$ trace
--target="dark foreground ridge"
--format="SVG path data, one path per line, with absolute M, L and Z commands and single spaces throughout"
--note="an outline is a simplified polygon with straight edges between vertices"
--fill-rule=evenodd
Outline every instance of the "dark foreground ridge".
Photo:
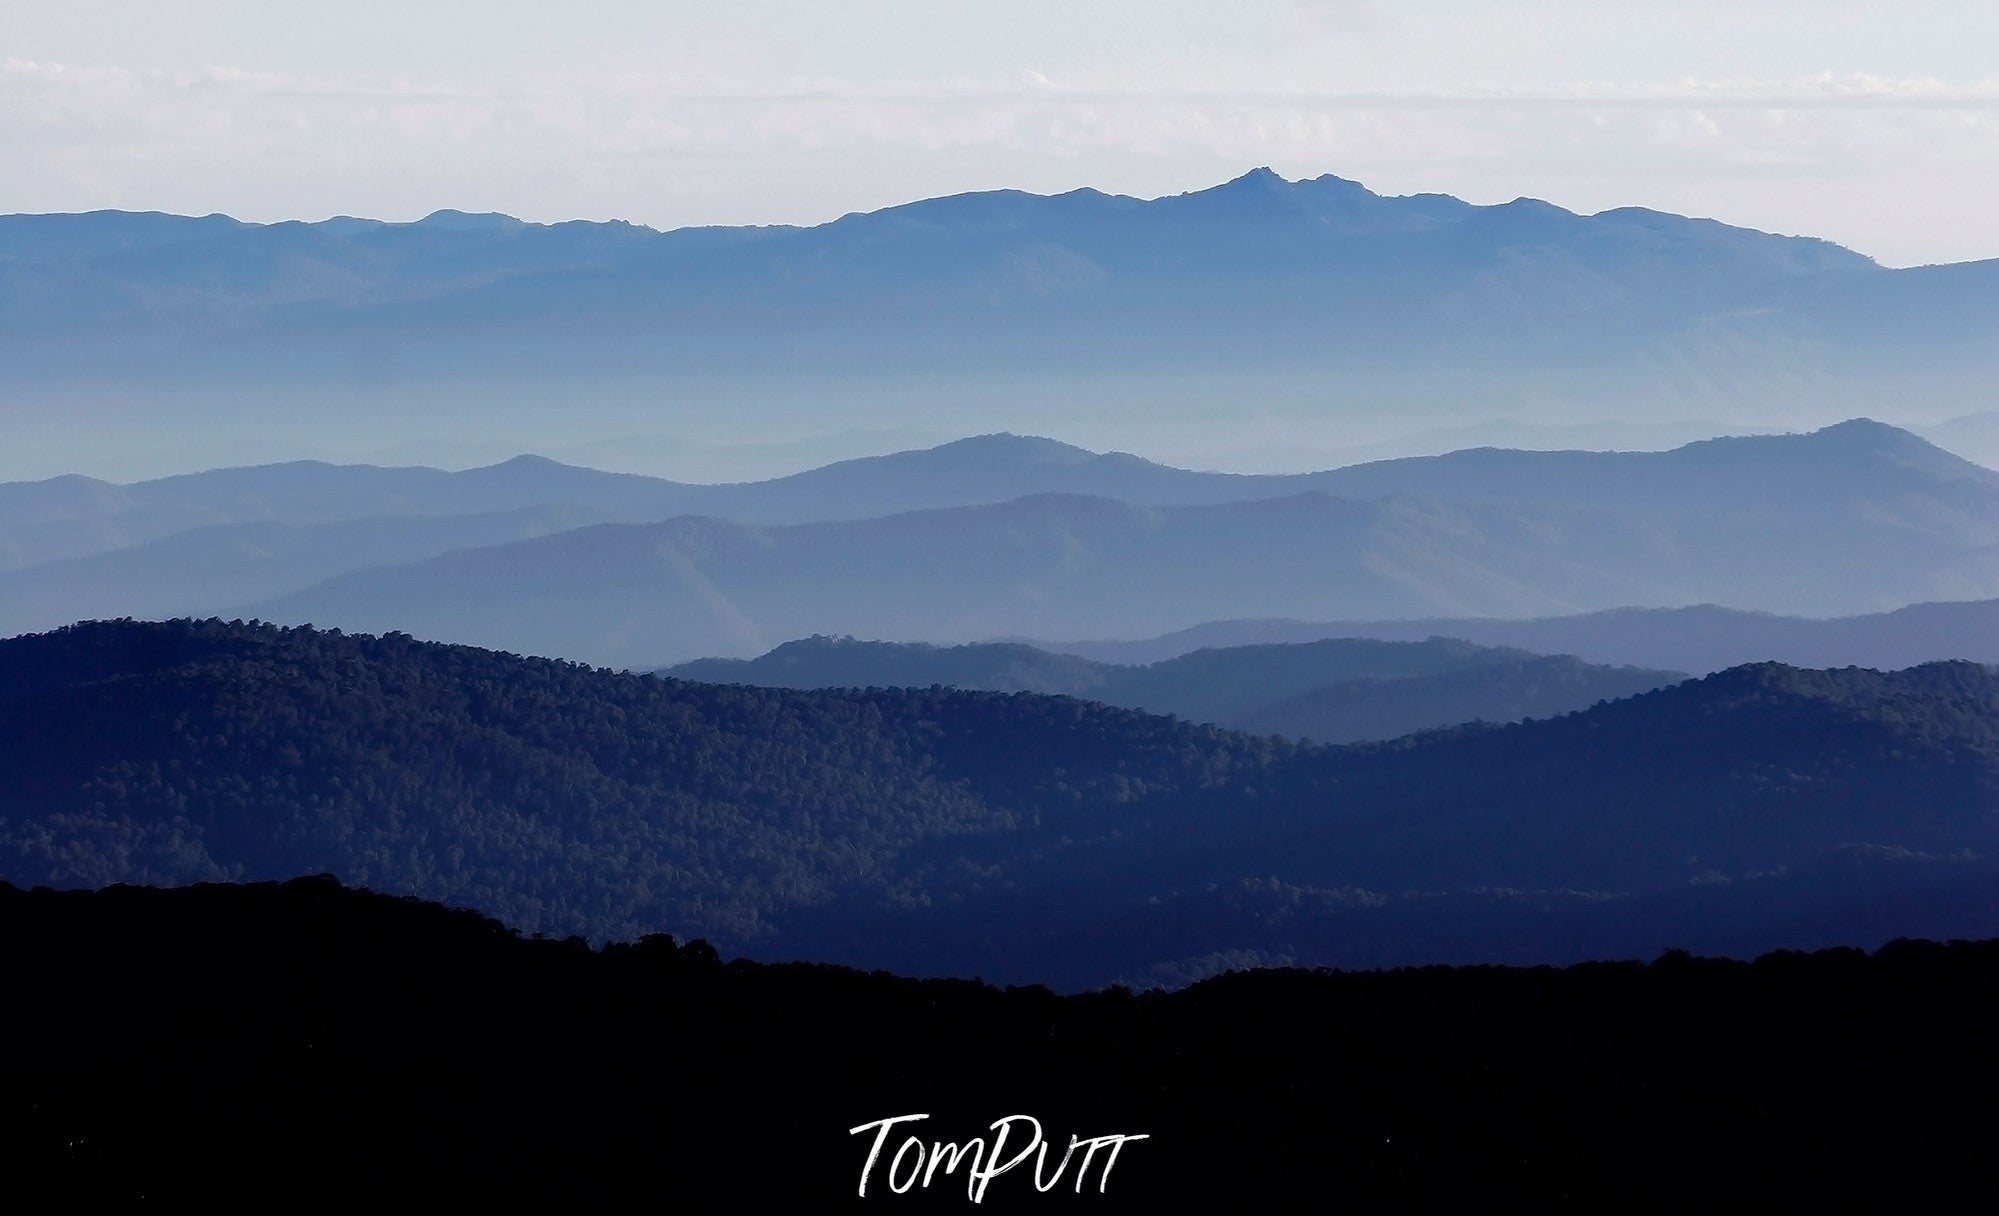
M 1234 972 L 1174 993 L 1074 995 L 813 966 L 722 963 L 706 945 L 656 937 L 594 951 L 581 940 L 530 939 L 476 914 L 317 880 L 70 893 L 0 886 L 13 1047 L 0 1065 L 0 1146 L 10 1198 L 47 1211 L 137 1206 L 291 1209 L 444 1202 L 452 1208 L 792 1205 L 799 1211 L 967 1207 L 970 1160 L 896 1195 L 888 1171 L 907 1134 L 965 1144 L 1008 1115 L 1032 1114 L 1055 1144 L 1045 1181 L 1070 1138 L 1129 1135 L 1105 1180 L 1106 1144 L 1076 1194 L 1076 1160 L 1046 1193 L 1035 1190 L 1031 1161 L 989 1180 L 981 1207 L 1131 1209 L 1166 1199 L 1398 1208 L 1529 1202 L 1540 1208 L 1692 1210 L 1726 1194 L 1732 1206 L 1911 1208 L 1999 1200 L 1999 942 L 1895 942 L 1880 950 L 1771 954 L 1751 963 L 1685 957 L 1566 968 Z M 857 1192 L 873 1133 L 848 1129 L 921 1112 L 888 1135 L 863 1199 Z

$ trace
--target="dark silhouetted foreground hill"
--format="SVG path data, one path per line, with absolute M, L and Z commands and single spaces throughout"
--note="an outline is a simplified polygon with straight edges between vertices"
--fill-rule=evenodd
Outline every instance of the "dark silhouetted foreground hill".
M 790 688 L 950 687 L 1069 695 L 1249 731 L 1334 743 L 1387 739 L 1427 729 L 1480 720 L 1497 723 L 1561 714 L 1684 680 L 1684 673 L 1590 665 L 1568 656 L 1546 656 L 1437 638 L 1412 643 L 1349 639 L 1204 650 L 1141 667 L 1098 663 L 1010 642 L 946 647 L 819 636 L 785 644 L 754 660 L 700 659 L 658 673 L 684 679 Z
M 9 1201 L 34 1210 L 350 1210 L 383 1206 L 584 1211 L 749 1206 L 790 1211 L 967 1208 L 969 1171 L 990 1159 L 993 1122 L 1030 1114 L 1054 1143 L 1037 1192 L 1031 1159 L 987 1182 L 981 1208 L 1139 1211 L 1193 1203 L 1289 1211 L 1333 1201 L 1360 1210 L 1699 1210 L 1715 1204 L 1786 1210 L 1976 1210 L 1999 1199 L 1999 942 L 1895 942 L 1879 952 L 1772 953 L 1753 964 L 1676 956 L 1569 968 L 1233 973 L 1176 993 L 1070 995 L 798 965 L 722 964 L 705 945 L 655 937 L 593 951 L 581 941 L 529 940 L 474 914 L 303 879 L 284 884 L 64 893 L 0 887 L 13 1044 L 0 1063 L 0 1132 Z M 903 1141 L 913 1132 L 928 1166 L 939 1139 L 967 1145 L 968 1158 L 899 1196 L 921 1168 Z M 1071 1136 L 1145 1135 L 1084 1164 L 1081 1150 L 1055 1175 Z M 858 1195 L 878 1119 L 928 1114 L 895 1130 Z M 1018 1120 L 1006 1156 L 1032 1143 Z
M 818 692 L 694 684 L 454 647 L 254 625 L 98 623 L 0 643 L 0 753 L 8 795 L 0 825 L 0 878 L 64 886 L 278 877 L 328 870 L 354 882 L 472 905 L 528 929 L 605 938 L 659 931 L 708 936 L 730 950 L 1073 987 L 1110 981 L 1180 984 L 1242 959 L 1359 964 L 1449 961 L 1561 961 L 1689 947 L 1748 954 L 1785 945 L 1877 944 L 1889 937 L 1999 935 L 1999 675 L 1966 663 L 1892 673 L 1745 667 L 1557 718 L 1338 749 L 1287 744 L 1066 698 L 939 689 Z

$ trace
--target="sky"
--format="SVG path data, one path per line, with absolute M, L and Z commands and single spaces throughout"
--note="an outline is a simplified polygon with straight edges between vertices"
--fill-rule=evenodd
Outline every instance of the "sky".
M 1263 164 L 1292 179 L 1334 172 L 1389 195 L 1441 190 L 1482 204 L 1536 196 L 1584 213 L 1633 204 L 1839 241 L 1893 266 L 1999 257 L 1999 6 L 1982 0 L 1000 0 L 580 0 L 564 5 L 508 0 L 347 0 L 307 4 L 276 0 L 0 0 L 0 212 L 159 210 L 266 221 L 348 214 L 407 221 L 441 208 L 496 210 L 533 220 L 620 218 L 661 228 L 698 224 L 809 223 L 934 195 L 1007 187 L 1050 193 L 1085 186 L 1147 198 L 1210 186 Z

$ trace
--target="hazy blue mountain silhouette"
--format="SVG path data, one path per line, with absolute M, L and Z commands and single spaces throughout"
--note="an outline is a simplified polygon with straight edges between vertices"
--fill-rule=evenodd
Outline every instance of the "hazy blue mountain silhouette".
M 1203 650 L 1141 667 L 1105 664 L 1009 642 L 946 647 L 823 637 L 794 640 L 752 660 L 703 659 L 663 670 L 662 675 L 699 681 L 793 688 L 950 687 L 1067 695 L 1239 729 L 1330 743 L 1393 738 L 1427 729 L 1479 720 L 1500 723 L 1568 712 L 1683 680 L 1685 673 L 1590 665 L 1568 656 L 1547 656 L 1438 638 L 1413 643 L 1348 639 Z
M 199 527 L 244 523 L 307 524 L 398 516 L 474 515 L 538 507 L 566 506 L 607 520 L 652 521 L 694 511 L 755 524 L 854 519 L 921 509 L 993 503 L 1039 493 L 1079 493 L 1142 504 L 1202 503 L 1287 495 L 1312 487 L 1311 477 L 1265 477 L 1180 470 L 1121 453 L 1101 454 L 1038 437 L 994 433 L 886 456 L 858 458 L 759 482 L 700 485 L 578 467 L 531 455 L 461 472 L 305 461 L 219 469 L 120 485 L 78 475 L 0 484 L 0 570 L 131 547 Z
M 698 485 L 577 467 L 530 455 L 462 472 L 304 461 L 213 470 L 121 485 L 75 475 L 30 482 L 0 483 L 0 570 L 135 546 L 198 527 L 245 523 L 307 524 L 398 516 L 467 516 L 540 507 L 566 506 L 607 520 L 652 521 L 697 511 L 757 524 L 857 518 L 918 509 L 995 502 L 1037 493 L 1080 492 L 1138 502 L 1218 501 L 1296 492 L 1301 482 L 1177 470 L 1121 454 L 1098 454 L 1046 439 L 998 434 L 969 438 L 929 449 L 852 460 L 762 482 Z
M 386 468 L 307 461 L 214 470 L 121 485 L 74 475 L 39 481 L 0 483 L 0 569 L 12 569 L 139 546 L 194 529 L 252 523 L 307 525 L 388 517 L 467 516 L 562 505 L 603 518 L 653 518 L 684 509 L 680 486 L 654 479 L 577 468 L 526 455 L 494 466 L 452 473 L 426 468 Z
M 1919 428 L 1918 433 L 1929 440 L 1988 467 L 1999 466 L 1999 410 L 1981 410 Z
M 699 570 L 698 603 L 645 625 L 662 649 L 618 656 L 641 664 L 705 654 L 754 654 L 787 637 L 836 631 L 957 642 L 995 636 L 1138 637 L 1199 621 L 1256 615 L 1361 619 L 1547 615 L 1616 606 L 1729 602 L 1742 607 L 1820 614 L 1895 607 L 1913 601 L 1999 594 L 1999 477 L 1892 427 L 1858 419 L 1809 434 L 1720 439 L 1658 453 L 1472 451 L 1283 477 L 1192 472 L 1030 437 L 988 434 L 923 450 L 849 461 L 766 482 L 700 486 L 584 469 L 529 456 L 462 473 L 307 462 L 218 470 L 120 486 L 78 477 L 0 485 L 0 572 L 0 632 L 21 632 L 88 617 L 343 608 L 309 590 L 320 579 L 410 576 L 366 571 L 595 523 L 645 523 L 695 546 L 667 582 Z M 545 551 L 575 550 L 555 563 L 586 569 L 572 594 L 606 596 L 565 635 L 457 633 L 450 614 L 410 602 L 411 621 L 371 614 L 372 628 L 415 627 L 497 645 L 600 657 L 591 613 L 645 611 L 642 571 L 673 548 L 645 548 L 644 533 L 577 533 Z M 875 519 L 880 523 L 835 530 L 843 556 L 786 553 L 809 535 L 761 528 Z M 537 559 L 520 558 L 509 602 L 562 593 L 532 586 Z M 957 592 L 933 586 L 922 562 L 966 568 Z M 728 600 L 729 641 L 699 625 Z M 605 545 L 604 561 L 638 565 L 617 575 L 588 555 Z M 761 606 L 763 594 L 795 602 L 772 617 Z M 858 612 L 854 594 L 890 615 L 871 620 Z
M 1294 616 L 1303 605 L 1349 604 L 1368 616 L 1418 616 L 1446 607 L 1534 615 L 1565 607 L 1671 601 L 1678 589 L 1644 565 L 1661 554 L 1650 521 L 1620 517 L 1589 519 L 1591 542 L 1615 558 L 1607 570 L 1544 543 L 1547 521 L 1524 509 L 1453 508 L 1409 499 L 1372 503 L 1308 495 L 1218 506 L 1150 508 L 1079 496 L 1039 496 L 996 505 L 904 514 L 863 521 L 761 528 L 697 516 L 655 525 L 607 525 L 354 574 L 227 614 L 371 630 L 404 628 L 420 636 L 619 665 L 760 652 L 784 638 L 816 633 L 879 633 L 919 640 L 952 641 L 1068 630 L 1136 634 L 1257 604 Z
M 545 404 L 559 390 L 571 423 L 642 417 L 638 402 L 671 399 L 696 426 L 723 416 L 788 427 L 833 413 L 872 425 L 992 426 L 1023 414 L 1131 421 L 1239 404 L 1358 418 L 1391 405 L 1432 427 L 1525 410 L 1552 422 L 1686 405 L 1748 421 L 1815 420 L 1857 411 L 1980 409 L 1999 355 L 1990 320 L 1999 306 L 1999 263 L 1891 271 L 1836 245 L 1629 207 L 1584 217 L 1533 199 L 1480 207 L 1442 196 L 1384 197 L 1331 175 L 1292 183 L 1264 170 L 1201 192 L 1147 201 L 1080 190 L 1048 198 L 1009 190 L 928 200 L 803 228 L 708 228 L 663 233 L 620 223 L 523 224 L 442 214 L 412 225 L 341 220 L 267 225 L 122 213 L 0 217 L 0 350 L 17 385 L 52 398 L 102 391 L 149 403 L 140 425 L 176 418 L 271 418 L 271 393 L 342 405 L 342 426 L 404 440 L 468 420 L 538 440 L 555 435 Z M 317 419 L 290 409 L 282 427 L 325 437 Z
M 1399 494 L 1463 503 L 1530 502 L 1686 513 L 1704 509 L 1795 512 L 1841 507 L 1842 501 L 1863 496 L 1871 510 L 1902 502 L 1907 510 L 1946 512 L 1966 504 L 1976 512 L 1999 484 L 1999 473 L 1952 454 L 1907 431 L 1863 417 L 1818 429 L 1807 435 L 1750 435 L 1705 440 L 1658 452 L 1523 451 L 1481 448 L 1441 455 L 1372 462 L 1306 476 L 1300 480 L 1314 488 L 1351 497 L 1370 498 Z
M 155 619 L 210 614 L 222 606 L 281 595 L 360 568 L 420 560 L 456 550 L 540 536 L 603 521 L 605 513 L 558 503 L 476 514 L 373 517 L 310 523 L 263 521 L 194 528 L 137 545 L 0 573 L 0 635 L 45 630 L 82 619 L 129 617 Z
M 1261 483 L 1276 486 L 1349 484 L 1377 498 L 1345 498 L 1314 490 L 1276 498 L 1162 507 L 1062 494 L 849 521 L 766 528 L 693 515 L 654 525 L 607 525 L 390 568 L 357 571 L 291 595 L 230 609 L 279 621 L 384 630 L 603 662 L 647 665 L 702 655 L 750 656 L 790 638 L 825 632 L 953 643 L 999 637 L 1142 637 L 1198 621 L 1246 617 L 1426 621 L 1424 636 L 1453 633 L 1437 616 L 1542 617 L 1626 606 L 1728 602 L 1747 609 L 1825 614 L 1883 609 L 1949 596 L 1999 594 L 1999 475 L 1941 452 L 1895 429 L 1857 421 L 1806 435 L 1715 441 L 1662 454 L 1466 453 Z M 1446 501 L 1393 489 L 1402 484 L 1476 501 Z
M 1085 189 L 1050 197 L 1003 189 L 909 203 L 808 228 L 707 228 L 662 233 L 624 223 L 523 224 L 508 217 L 441 211 L 413 225 L 344 220 L 269 224 L 114 212 L 0 217 L 8 316 L 45 325 L 76 311 L 105 323 L 190 325 L 208 307 L 233 320 L 242 308 L 292 301 L 330 312 L 373 305 L 412 315 L 560 318 L 562 309 L 587 300 L 604 316 L 639 306 L 671 310 L 693 298 L 773 312 L 831 297 L 864 311 L 969 306 L 981 314 L 1036 300 L 1176 285 L 1182 294 L 1216 292 L 1274 303 L 1269 292 L 1301 299 L 1417 299 L 1440 284 L 1492 292 L 1491 271 L 1556 271 L 1593 288 L 1589 302 L 1551 296 L 1547 303 L 1586 311 L 1610 295 L 1626 306 L 1659 307 L 1662 286 L 1681 299 L 1705 299 L 1828 271 L 1879 273 L 1870 259 L 1821 240 L 1777 236 L 1630 207 L 1587 218 L 1532 199 L 1483 208 L 1443 196 L 1386 198 L 1334 176 L 1290 183 L 1264 168 L 1210 189 L 1147 202 Z M 25 287 L 59 271 L 68 276 L 58 312 L 28 311 Z M 165 283 L 187 290 L 178 319 L 133 309 Z M 1329 261 L 1350 273 L 1334 285 L 1320 279 Z
M 1488 645 L 1577 654 L 1597 663 L 1672 665 L 1678 669 L 1705 674 L 1749 662 L 1774 661 L 1813 667 L 1864 667 L 1888 671 L 1952 658 L 1999 665 L 1999 600 L 1916 603 L 1893 611 L 1827 619 L 1790 617 L 1705 604 L 1671 609 L 1623 608 L 1564 617 L 1516 620 L 1482 619 L 1310 622 L 1291 620 L 1216 621 L 1148 639 L 1033 643 L 1048 652 L 1116 664 L 1151 663 L 1205 648 L 1307 642 L 1330 637 L 1414 641 L 1442 634 Z

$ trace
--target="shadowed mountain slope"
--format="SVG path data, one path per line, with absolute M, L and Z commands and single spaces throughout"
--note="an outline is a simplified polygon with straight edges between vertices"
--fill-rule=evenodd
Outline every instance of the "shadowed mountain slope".
M 1385 745 L 1311 749 L 1063 698 L 945 690 L 830 693 L 692 684 L 452 647 L 258 626 L 110 623 L 0 643 L 0 747 L 11 793 L 0 833 L 0 877 L 63 886 L 279 877 L 329 870 L 352 882 L 468 903 L 529 929 L 607 937 L 655 931 L 702 934 L 735 951 L 1078 986 L 1113 978 L 1185 983 L 1227 958 L 1361 964 L 1438 961 L 1559 961 L 1687 946 L 1742 951 L 1993 932 L 1999 777 L 1999 676 L 1969 663 L 1887 673 L 1746 667 L 1541 722 L 1422 735 Z

